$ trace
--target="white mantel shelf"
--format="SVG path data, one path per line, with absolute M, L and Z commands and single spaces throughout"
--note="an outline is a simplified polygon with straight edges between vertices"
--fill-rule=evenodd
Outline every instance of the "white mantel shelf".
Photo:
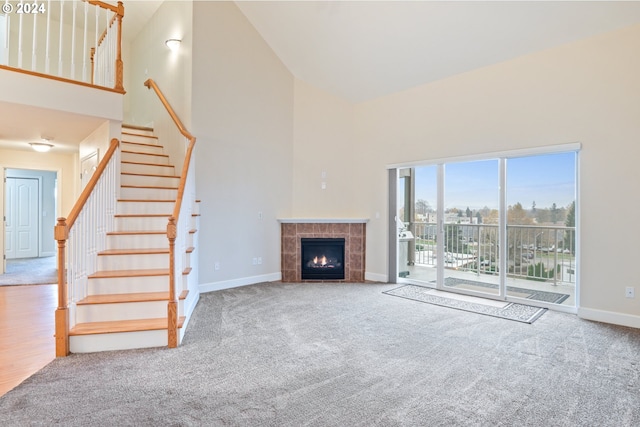
M 277 222 L 284 223 L 292 223 L 296 224 L 303 223 L 367 223 L 370 219 L 360 218 L 279 218 Z

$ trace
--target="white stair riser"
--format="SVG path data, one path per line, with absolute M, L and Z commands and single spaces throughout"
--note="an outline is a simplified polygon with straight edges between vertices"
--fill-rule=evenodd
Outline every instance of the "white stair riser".
M 157 248 L 168 247 L 169 243 L 168 242 L 167 233 L 161 234 L 142 234 L 108 235 L 106 243 L 107 249 L 134 249 Z
M 167 330 L 155 330 L 151 331 L 147 331 L 119 333 L 69 336 L 70 353 L 84 353 L 104 351 L 123 350 L 142 348 L 159 347 L 166 347 L 168 344 L 168 335 Z
M 120 277 L 100 278 L 92 278 L 88 279 L 88 295 L 94 295 L 128 293 L 155 292 L 168 292 L 169 288 L 169 275 L 163 276 Z
M 122 140 L 128 142 L 137 142 L 147 144 L 156 144 L 158 140 L 158 138 L 151 135 L 140 135 L 138 134 L 134 135 L 126 133 L 127 134 L 123 133 L 122 136 Z
M 154 132 L 152 128 L 146 129 L 140 129 L 135 127 L 131 127 L 127 124 L 123 124 L 122 129 L 122 133 L 137 135 L 142 135 L 153 136 Z
M 152 217 L 145 216 L 143 217 L 115 217 L 115 231 L 165 231 L 168 223 L 168 216 Z
M 116 214 L 167 214 L 168 217 L 173 211 L 175 207 L 175 201 L 151 201 L 147 202 L 135 201 L 118 201 L 116 208 Z
M 120 196 L 122 199 L 141 200 L 161 200 L 168 199 L 175 200 L 177 197 L 177 189 L 153 188 L 122 187 L 120 190 Z
M 149 302 L 137 302 L 104 304 L 82 304 L 77 306 L 76 313 L 76 320 L 79 323 L 111 321 L 115 319 L 120 320 L 133 320 L 151 318 L 159 318 L 167 315 L 167 301 L 151 301 Z
M 124 149 L 121 154 L 121 161 L 157 164 L 169 164 L 169 158 L 166 156 L 161 156 L 136 152 L 130 152 Z
M 121 270 L 148 269 L 166 269 L 169 265 L 169 253 L 164 254 L 144 254 L 122 255 L 99 255 L 97 264 L 98 271 Z
M 138 144 L 132 143 L 128 143 L 125 141 L 121 141 L 121 150 L 129 152 L 135 152 L 151 154 L 157 154 L 159 155 L 164 154 L 164 147 L 160 145 Z
M 158 175 L 175 176 L 175 168 L 171 165 L 142 164 L 136 163 L 121 163 L 121 172 L 124 173 L 147 174 L 150 175 Z
M 144 175 L 139 175 L 121 174 L 121 185 L 139 186 L 162 187 L 166 187 L 177 188 L 179 184 L 179 178 L 177 177 L 160 176 Z

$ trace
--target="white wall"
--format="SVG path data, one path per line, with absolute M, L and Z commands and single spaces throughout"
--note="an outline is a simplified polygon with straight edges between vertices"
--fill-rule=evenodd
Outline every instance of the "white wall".
M 581 141 L 580 206 L 581 257 L 579 314 L 590 318 L 640 326 L 640 300 L 625 298 L 625 287 L 638 284 L 637 271 L 633 267 L 640 255 L 634 236 L 640 235 L 640 223 L 629 221 L 629 213 L 640 210 L 640 200 L 636 196 L 640 173 L 638 168 L 640 125 L 640 79 L 640 25 L 621 30 L 456 76 L 356 106 L 357 158 L 357 196 L 354 203 L 367 211 L 365 216 L 373 218 L 377 211 L 384 213 L 387 202 L 387 175 L 385 169 L 387 164 Z M 367 239 L 367 272 L 383 275 L 387 273 L 386 219 L 369 223 Z
M 292 189 L 294 90 L 294 78 L 232 2 L 193 2 L 193 132 L 196 136 L 198 197 L 202 200 L 199 260 L 201 289 L 207 290 L 247 283 L 257 280 L 280 277 L 280 229 L 276 219 L 291 213 Z M 262 257 L 262 265 L 252 265 L 253 257 Z M 220 269 L 215 271 L 214 264 L 219 263 Z
M 358 209 L 353 202 L 356 190 L 355 185 L 358 157 L 354 152 L 355 127 L 354 116 L 355 106 L 351 103 L 331 95 L 297 79 L 295 79 L 295 108 L 293 162 L 293 217 L 319 218 L 324 217 L 358 217 Z M 321 189 L 324 181 L 326 189 Z

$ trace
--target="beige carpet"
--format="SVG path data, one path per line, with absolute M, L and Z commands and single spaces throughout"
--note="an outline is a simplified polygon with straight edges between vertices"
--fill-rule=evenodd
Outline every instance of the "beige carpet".
M 5 274 L 0 274 L 0 286 L 15 285 L 28 285 L 51 284 L 57 283 L 57 269 L 56 256 L 51 257 L 33 258 L 27 258 L 7 260 L 7 269 Z

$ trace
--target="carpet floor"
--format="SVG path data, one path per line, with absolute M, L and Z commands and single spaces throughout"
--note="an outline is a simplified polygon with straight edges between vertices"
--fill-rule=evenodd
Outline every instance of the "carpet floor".
M 6 270 L 5 274 L 0 274 L 0 286 L 52 284 L 57 283 L 57 259 L 54 255 L 53 257 L 31 258 L 12 259 L 6 261 Z
M 176 349 L 151 349 L 75 355 L 57 359 L 0 399 L 0 425 L 23 426 L 288 426 L 640 426 L 640 330 L 581 320 L 574 315 L 550 311 L 531 325 L 387 296 L 382 293 L 399 285 L 378 284 L 268 283 L 202 294 L 181 346 Z

